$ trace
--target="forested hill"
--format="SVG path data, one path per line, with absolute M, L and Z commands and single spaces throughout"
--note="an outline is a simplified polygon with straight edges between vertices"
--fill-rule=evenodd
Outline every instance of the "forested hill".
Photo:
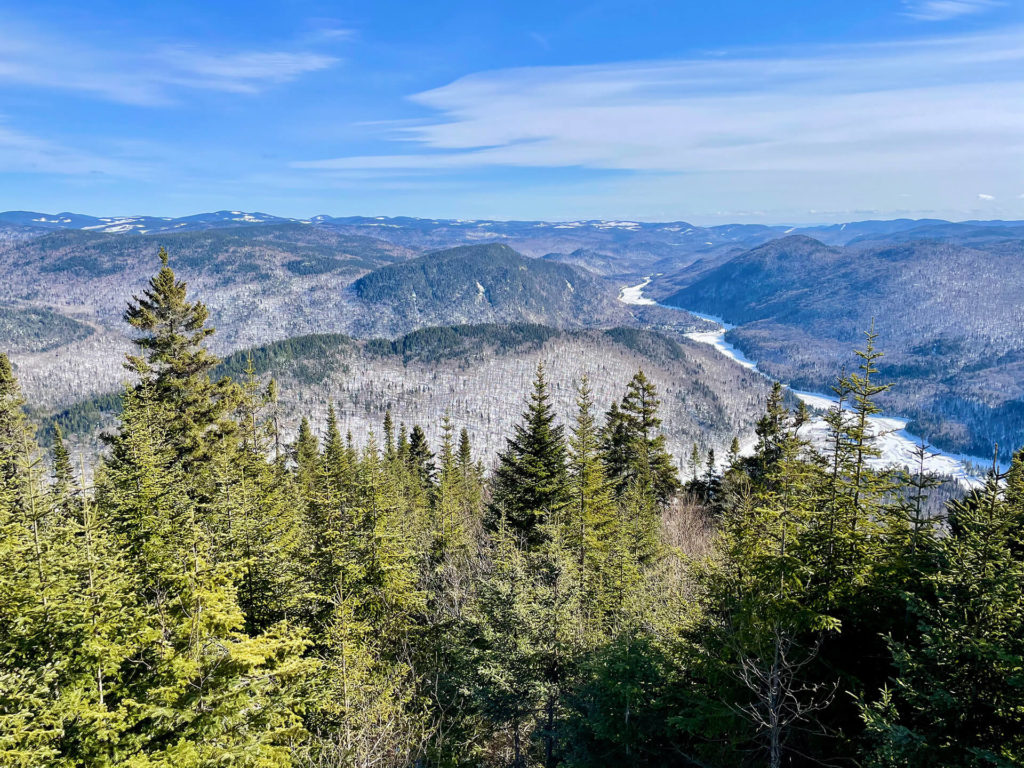
M 245 380 L 250 370 L 264 383 L 272 376 L 279 382 L 279 427 L 284 435 L 294 435 L 304 414 L 322 424 L 326 402 L 332 402 L 341 429 L 362 437 L 380 423 L 389 408 L 402 421 L 423 424 L 431 441 L 440 438 L 440 425 L 447 410 L 457 410 L 481 458 L 489 463 L 503 446 L 505 435 L 520 406 L 515 394 L 528 388 L 538 362 L 547 362 L 553 408 L 566 419 L 573 409 L 574 383 L 585 374 L 602 409 L 616 397 L 622 381 L 641 368 L 661 392 L 663 427 L 669 447 L 681 458 L 695 445 L 723 456 L 733 438 L 750 436 L 767 394 L 766 380 L 725 360 L 707 346 L 642 329 L 618 327 L 606 330 L 564 330 L 536 324 L 482 324 L 424 328 L 393 339 L 358 340 L 338 333 L 300 336 L 234 352 L 212 371 L 214 376 Z M 87 398 L 55 412 L 33 410 L 48 443 L 55 423 L 73 445 L 92 445 L 100 427 L 111 429 L 120 411 L 120 390 Z
M 352 288 L 359 298 L 372 304 L 379 313 L 389 313 L 396 327 L 461 322 L 501 321 L 540 322 L 556 326 L 587 324 L 600 325 L 628 318 L 627 309 L 615 300 L 615 291 L 593 274 L 566 264 L 527 258 L 504 244 L 482 244 L 457 247 L 432 253 L 398 264 L 382 267 L 356 280 Z
M 1005 238 L 1005 229 L 974 228 L 991 236 L 984 249 L 935 239 L 882 245 L 865 243 L 843 247 L 827 246 L 806 236 L 782 238 L 753 249 L 703 273 L 690 273 L 667 278 L 687 285 L 662 300 L 667 303 L 720 316 L 738 326 L 728 337 L 772 375 L 804 389 L 827 390 L 839 360 L 873 322 L 886 355 L 879 366 L 895 387 L 879 400 L 886 409 L 912 418 L 911 429 L 943 447 L 982 456 L 991 455 L 993 445 L 1014 446 L 1024 441 L 1024 324 L 1024 239 Z M 959 231 L 971 237 L 969 227 Z

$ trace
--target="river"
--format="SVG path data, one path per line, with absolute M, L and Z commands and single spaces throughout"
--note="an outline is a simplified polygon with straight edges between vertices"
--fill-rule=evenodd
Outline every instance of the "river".
M 882 454 L 871 462 L 877 466 L 902 465 L 916 472 L 918 466 L 916 451 L 923 441 L 906 430 L 907 419 L 879 414 L 868 419 L 876 436 L 876 444 Z M 720 353 L 742 366 L 755 371 L 768 379 L 773 380 L 757 367 L 757 363 L 751 360 L 725 339 L 725 334 L 734 327 L 721 318 L 659 303 L 643 295 L 643 289 L 652 281 L 650 277 L 636 285 L 623 287 L 619 296 L 621 302 L 636 305 L 656 305 L 668 309 L 686 311 L 693 315 L 718 324 L 718 330 L 685 334 L 694 341 L 710 345 Z M 927 454 L 925 465 L 926 471 L 953 477 L 965 485 L 976 486 L 981 482 L 972 466 L 986 466 L 984 459 L 945 452 L 924 441 Z M 810 408 L 819 412 L 835 407 L 838 399 L 833 395 L 790 389 L 792 393 Z M 817 445 L 824 445 L 828 435 L 828 428 L 821 416 L 816 416 L 802 433 Z

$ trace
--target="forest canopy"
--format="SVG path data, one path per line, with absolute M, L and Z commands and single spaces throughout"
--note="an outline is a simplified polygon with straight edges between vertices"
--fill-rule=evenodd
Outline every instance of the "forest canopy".
M 137 334 L 118 423 L 91 475 L 70 454 L 57 430 L 51 452 L 40 451 L 11 363 L 0 353 L 0 730 L 0 764 L 7 766 L 359 766 L 811 766 L 1015 766 L 1024 759 L 1024 454 L 943 508 L 928 502 L 937 480 L 920 471 L 875 468 L 879 353 L 869 333 L 856 370 L 835 386 L 849 408 L 830 411 L 826 446 L 807 442 L 807 413 L 787 411 L 781 388 L 772 390 L 750 454 L 671 456 L 664 445 L 656 387 L 639 370 L 607 410 L 597 405 L 585 378 L 578 382 L 575 416 L 566 424 L 555 417 L 543 364 L 493 472 L 485 471 L 456 412 L 445 416 L 438 445 L 393 413 L 369 435 L 342 435 L 331 407 L 323 425 L 303 420 L 293 439 L 282 427 L 272 363 L 297 351 L 283 343 L 267 359 L 221 362 L 209 351 L 208 308 L 191 298 L 161 250 L 161 268 L 123 315 Z M 427 332 L 388 354 L 434 355 L 462 341 Z

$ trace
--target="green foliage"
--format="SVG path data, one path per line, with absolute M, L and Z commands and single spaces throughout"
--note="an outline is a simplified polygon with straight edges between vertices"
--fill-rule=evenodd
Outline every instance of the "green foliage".
M 890 636 L 896 674 L 877 700 L 862 706 L 871 746 L 869 764 L 880 766 L 1018 766 L 1024 758 L 1024 600 L 1024 510 L 1019 493 L 1024 467 L 1024 454 L 1017 453 L 1005 484 L 993 472 L 984 486 L 952 506 L 950 534 L 930 543 L 936 562 L 922 592 L 907 594 L 908 607 L 918 630 L 906 641 Z
M 543 523 L 561 512 L 568 502 L 567 455 L 563 425 L 555 423 L 555 416 L 541 362 L 537 369 L 533 390 L 520 424 L 516 425 L 505 452 L 500 455 L 493 485 L 492 516 L 493 521 L 504 519 L 513 532 L 524 537 L 531 543 L 539 541 Z
M 735 440 L 724 471 L 694 445 L 684 494 L 660 432 L 657 392 L 640 371 L 600 424 L 588 381 L 580 381 L 569 434 L 557 423 L 543 366 L 492 476 L 475 460 L 468 432 L 446 414 L 433 447 L 428 425 L 407 428 L 387 414 L 382 437 L 341 435 L 333 403 L 318 430 L 303 418 L 293 443 L 283 444 L 275 383 L 260 384 L 261 372 L 347 347 L 344 336 L 304 337 L 219 363 L 209 352 L 206 307 L 191 301 L 163 255 L 163 266 L 125 316 L 140 333 L 128 365 L 139 376 L 123 393 L 118 427 L 88 489 L 75 472 L 60 423 L 52 431 L 52 463 L 44 466 L 9 359 L 0 353 L 0 722 L 0 764 L 13 766 L 264 767 L 673 766 L 1012 766 L 1024 761 L 1024 601 L 1024 454 L 942 515 L 930 516 L 923 447 L 916 472 L 879 470 L 871 417 L 882 392 L 872 332 L 855 373 L 840 378 L 823 448 L 805 440 L 806 411 L 788 412 L 779 387 L 768 398 L 752 456 L 742 456 Z M 376 346 L 380 353 L 425 361 L 480 344 L 541 344 L 548 329 L 476 327 L 428 330 Z M 619 342 L 649 347 L 657 340 L 622 331 Z

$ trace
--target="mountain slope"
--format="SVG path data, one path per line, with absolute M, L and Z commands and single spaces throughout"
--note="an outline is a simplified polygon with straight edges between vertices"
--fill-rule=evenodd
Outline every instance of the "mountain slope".
M 634 328 L 565 331 L 538 325 L 509 324 L 425 328 L 392 340 L 378 339 L 362 341 L 342 335 L 325 334 L 297 337 L 237 352 L 227 357 L 216 374 L 242 377 L 251 360 L 257 375 L 278 379 L 282 425 L 293 435 L 301 415 L 313 415 L 315 430 L 323 427 L 325 403 L 333 401 L 342 430 L 361 435 L 380 426 L 385 410 L 391 408 L 395 422 L 419 423 L 435 431 L 449 408 L 469 430 L 475 448 L 488 463 L 503 446 L 508 430 L 523 408 L 538 362 L 545 361 L 550 389 L 561 418 L 568 421 L 574 411 L 574 387 L 584 373 L 588 374 L 600 410 L 621 397 L 629 378 L 641 367 L 658 388 L 668 445 L 679 461 L 687 458 L 694 442 L 722 453 L 734 436 L 748 437 L 763 406 L 768 383 L 761 377 L 727 361 L 706 346 Z M 110 409 L 118 404 L 115 396 L 91 397 L 56 415 L 59 422 L 76 440 L 89 439 L 100 424 L 112 425 Z M 41 423 L 49 423 L 53 414 L 39 414 Z M 435 445 L 439 434 L 429 434 Z
M 6 298 L 85 317 L 118 333 L 124 332 L 121 316 L 127 297 L 140 290 L 158 265 L 157 248 L 166 246 L 175 269 L 212 308 L 221 351 L 301 333 L 348 330 L 351 309 L 341 290 L 364 272 L 418 255 L 406 248 L 365 236 L 351 235 L 299 223 L 146 234 L 115 234 L 65 229 L 22 240 L 0 242 L 0 280 L 6 287 Z
M 616 290 L 594 275 L 566 264 L 524 257 L 505 244 L 484 244 L 452 248 L 375 270 L 355 281 L 351 289 L 358 298 L 374 307 L 373 326 L 386 335 L 428 325 L 489 322 L 533 322 L 557 326 L 604 325 L 629 318 L 629 312 L 615 298 Z
M 872 247 L 832 248 L 802 235 L 778 240 L 751 250 L 702 275 L 664 299 L 666 303 L 719 316 L 739 326 L 728 337 L 771 374 L 802 388 L 825 390 L 841 365 L 856 365 L 848 350 L 862 343 L 862 333 L 874 322 L 883 352 L 882 375 L 896 384 L 881 400 L 887 409 L 912 417 L 911 429 L 944 447 L 982 455 L 990 454 L 994 442 L 1011 447 L 1024 443 L 1024 285 L 1024 240 L 1008 241 L 984 250 L 931 240 Z

